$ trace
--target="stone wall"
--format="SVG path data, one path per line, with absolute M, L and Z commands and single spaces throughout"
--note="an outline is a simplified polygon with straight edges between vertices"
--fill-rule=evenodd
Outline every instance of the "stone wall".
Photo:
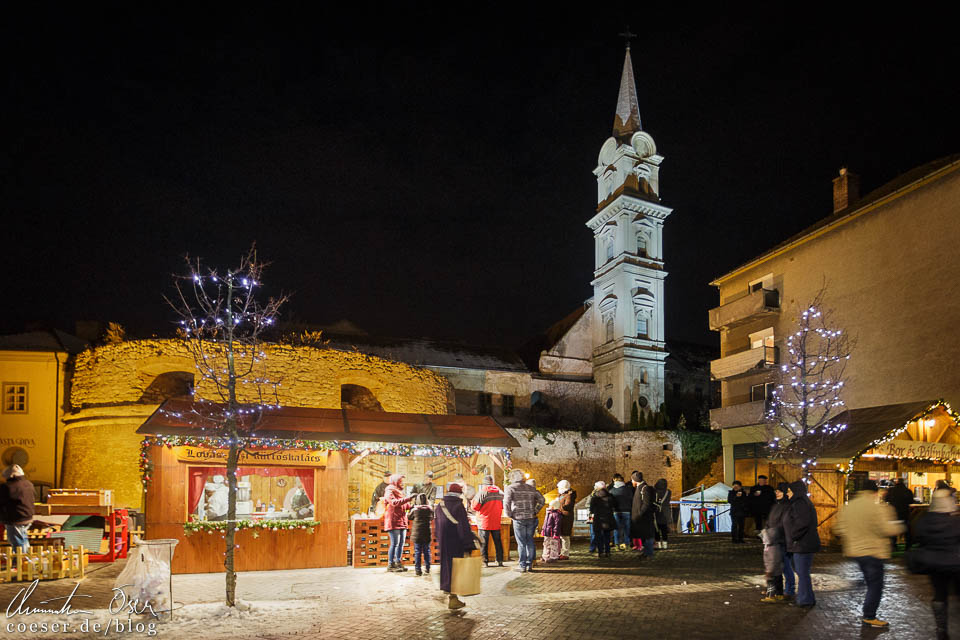
M 281 405 L 339 409 L 341 385 L 350 384 L 366 387 L 373 393 L 386 411 L 446 414 L 448 383 L 443 377 L 425 369 L 357 352 L 299 346 L 264 345 L 264 377 L 281 382 L 277 389 Z M 191 355 L 180 342 L 173 340 L 139 340 L 112 344 L 85 351 L 77 356 L 70 403 L 75 410 L 90 406 L 135 402 L 141 402 L 148 388 L 160 374 L 175 372 L 196 372 Z M 217 397 L 211 381 L 197 379 L 197 395 L 212 399 Z M 239 390 L 249 399 L 253 397 L 253 384 Z
M 65 429 L 62 485 L 67 487 L 110 488 L 115 491 L 115 504 L 138 508 L 142 503 L 139 475 L 139 444 L 143 437 L 134 432 L 158 406 L 156 396 L 148 391 L 158 376 L 176 372 L 196 372 L 193 359 L 183 345 L 173 340 L 141 340 L 107 345 L 86 351 L 77 356 L 70 401 L 74 411 L 64 417 Z M 367 388 L 386 411 L 437 414 L 446 413 L 450 386 L 446 379 L 428 370 L 356 352 L 277 345 L 264 346 L 265 377 L 281 382 L 277 390 L 282 405 L 339 409 L 341 405 L 341 385 L 357 385 Z M 208 381 L 198 381 L 197 395 L 214 399 L 215 391 Z M 246 388 L 246 396 L 250 397 L 252 389 Z
M 556 483 L 562 479 L 567 479 L 576 491 L 579 499 L 589 494 L 597 480 L 610 481 L 614 473 L 620 472 L 626 479 L 633 470 L 640 470 L 651 485 L 659 478 L 666 478 L 674 496 L 679 496 L 682 490 L 682 452 L 680 443 L 673 433 L 668 431 L 631 431 L 619 433 L 575 432 L 558 432 L 550 435 L 548 440 L 523 429 L 508 429 L 522 446 L 512 452 L 513 466 L 530 474 L 548 499 L 556 496 Z M 672 445 L 672 450 L 664 450 L 664 445 Z

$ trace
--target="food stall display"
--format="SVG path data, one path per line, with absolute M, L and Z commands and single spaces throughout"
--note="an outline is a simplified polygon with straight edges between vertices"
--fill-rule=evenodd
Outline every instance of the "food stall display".
M 354 507 L 371 498 L 366 486 L 383 467 L 406 474 L 408 485 L 421 481 L 417 474 L 441 465 L 465 474 L 489 472 L 502 478 L 504 468 L 509 466 L 509 451 L 519 444 L 489 416 L 459 416 L 280 407 L 266 414 L 240 455 L 237 472 L 238 485 L 236 569 L 240 571 L 346 566 L 350 539 L 350 513 L 360 511 Z M 173 562 L 173 573 L 222 572 L 223 538 L 226 527 L 226 441 L 209 435 L 175 416 L 189 414 L 188 400 L 168 400 L 137 431 L 145 436 L 141 444 L 140 468 L 145 489 L 146 538 L 173 538 L 180 541 Z

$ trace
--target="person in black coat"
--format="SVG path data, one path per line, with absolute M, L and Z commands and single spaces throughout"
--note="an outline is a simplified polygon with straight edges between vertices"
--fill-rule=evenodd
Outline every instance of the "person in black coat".
M 30 548 L 27 532 L 34 516 L 35 486 L 26 478 L 21 466 L 14 464 L 4 469 L 3 476 L 6 481 L 0 485 L 0 518 L 5 526 L 6 536 L 13 550 L 27 552 Z
M 654 486 L 655 498 L 654 506 L 656 511 L 655 519 L 656 531 L 656 547 L 659 549 L 667 549 L 668 537 L 669 530 L 672 524 L 671 492 L 668 487 L 666 479 L 662 478 L 657 480 Z
M 912 545 L 912 539 L 909 525 L 910 521 L 910 505 L 916 502 L 913 494 L 905 484 L 903 478 L 898 478 L 895 484 L 887 493 L 885 501 L 891 505 L 896 512 L 898 519 L 908 525 L 904 534 L 905 546 L 905 550 L 909 550 Z M 895 551 L 897 538 L 895 535 L 892 539 L 892 544 Z
M 787 493 L 789 500 L 783 519 L 786 547 L 787 551 L 791 556 L 793 568 L 797 575 L 796 606 L 809 607 L 816 604 L 810 573 L 812 564 L 813 554 L 819 551 L 821 545 L 817 529 L 818 519 L 816 509 L 808 497 L 806 483 L 801 480 L 789 484 Z
M 776 500 L 775 492 L 772 486 L 769 486 L 766 475 L 758 475 L 756 484 L 749 490 L 748 505 L 750 513 L 754 519 L 756 529 L 759 535 L 761 531 L 766 527 L 765 522 L 772 507 Z
M 593 517 L 593 524 L 599 558 L 610 557 L 610 546 L 611 534 L 616 528 L 616 520 L 614 515 L 616 506 L 614 498 L 609 494 L 603 481 L 598 481 L 595 485 L 595 493 L 590 497 L 589 508 L 590 513 Z
M 960 565 L 957 560 L 957 550 L 960 546 L 960 519 L 957 515 L 957 503 L 954 493 L 948 489 L 937 489 L 933 494 L 929 511 L 917 523 L 915 530 L 915 540 L 920 546 L 920 550 L 914 550 L 913 554 L 921 554 L 923 566 L 910 569 L 928 572 L 934 592 L 932 608 L 936 624 L 936 640 L 945 640 L 949 638 L 948 629 L 948 599 L 951 582 L 956 590 L 960 594 Z
M 408 516 L 411 530 L 411 541 L 414 547 L 415 574 L 420 577 L 423 573 L 430 574 L 431 558 L 431 546 L 432 534 L 431 525 L 434 515 L 433 510 L 429 502 L 427 494 L 419 493 L 414 501 L 414 505 L 411 509 Z M 421 571 L 421 560 L 422 558 L 425 571 Z
M 745 521 L 748 511 L 747 501 L 748 493 L 744 490 L 741 481 L 735 480 L 730 491 L 728 493 L 728 502 L 730 506 L 730 514 L 732 522 L 731 534 L 733 543 L 744 543 L 744 531 Z
M 653 505 L 655 498 L 653 489 L 644 481 L 642 473 L 638 471 L 634 471 L 631 477 L 631 481 L 634 487 L 634 493 L 631 514 L 631 537 L 641 539 L 643 546 L 643 553 L 650 558 L 654 555 L 655 527 L 655 511 Z

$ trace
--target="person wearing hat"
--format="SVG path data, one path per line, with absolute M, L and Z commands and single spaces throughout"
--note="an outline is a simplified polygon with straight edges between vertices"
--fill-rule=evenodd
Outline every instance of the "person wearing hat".
M 565 479 L 558 482 L 557 486 L 560 502 L 560 509 L 562 517 L 561 524 L 561 550 L 559 560 L 565 560 L 569 559 L 572 532 L 575 519 L 575 513 L 577 498 L 577 492 L 573 490 L 569 481 Z
M 22 468 L 14 463 L 3 471 L 4 484 L 0 485 L 0 518 L 5 526 L 6 536 L 14 551 L 19 550 L 26 553 L 30 547 L 27 532 L 34 515 L 34 486 L 25 476 Z
M 866 479 L 852 500 L 839 511 L 833 531 L 842 538 L 844 555 L 853 559 L 859 566 L 867 586 L 862 619 L 863 624 L 880 628 L 889 626 L 888 622 L 877 619 L 877 612 L 883 591 L 884 571 L 884 561 L 891 558 L 890 537 L 899 535 L 905 528 L 903 521 L 898 520 L 894 508 L 883 502 L 878 502 L 878 488 L 875 481 Z
M 369 512 L 377 513 L 378 504 L 382 509 L 381 501 L 387 488 L 390 483 L 390 477 L 393 475 L 391 471 L 385 470 L 382 475 L 382 480 L 375 488 L 372 494 Z
M 545 500 L 542 494 L 534 487 L 524 482 L 524 474 L 520 469 L 514 469 L 509 476 L 510 483 L 504 491 L 503 504 L 504 513 L 513 520 L 513 528 L 518 548 L 518 565 L 514 570 L 520 572 L 532 571 L 532 567 L 536 554 L 536 547 L 534 543 L 534 536 L 538 523 L 538 513 L 544 506 Z
M 463 487 L 457 483 L 451 483 L 438 508 L 435 517 L 435 532 L 439 547 L 440 561 L 440 589 L 448 594 L 448 608 L 457 609 L 464 607 L 465 603 L 458 598 L 456 594 L 450 593 L 452 576 L 453 558 L 464 556 L 466 552 L 475 549 L 475 537 L 471 530 L 462 495 Z
M 495 485 L 493 476 L 488 475 L 484 477 L 482 489 L 474 498 L 471 504 L 471 508 L 476 514 L 477 527 L 482 543 L 482 555 L 485 566 L 489 566 L 488 557 L 488 548 L 489 538 L 493 538 L 496 551 L 497 565 L 502 568 L 504 555 L 501 534 L 501 522 L 503 507 L 503 492 Z
M 203 513 L 204 519 L 211 521 L 222 521 L 227 518 L 228 508 L 229 489 L 222 481 L 222 476 L 214 476 L 213 482 L 207 482 L 204 487 L 204 502 Z
M 432 505 L 441 497 L 440 492 L 440 487 L 437 487 L 434 483 L 434 472 L 431 470 L 427 470 L 424 475 L 424 480 L 422 484 L 418 485 L 413 488 L 413 494 L 423 494 L 426 498 L 427 504 Z
M 775 501 L 768 514 L 761 536 L 764 545 L 763 556 L 767 589 L 765 597 L 760 600 L 765 603 L 773 603 L 782 602 L 795 594 L 795 578 L 789 556 L 786 552 L 783 519 L 787 503 L 786 492 L 789 485 L 785 482 L 781 482 L 774 490 Z M 786 594 L 784 590 L 784 583 L 786 579 Z

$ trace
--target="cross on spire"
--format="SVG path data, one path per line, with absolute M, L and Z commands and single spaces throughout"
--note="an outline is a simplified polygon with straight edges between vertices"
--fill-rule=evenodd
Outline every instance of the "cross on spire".
M 631 40 L 638 37 L 638 35 L 631 32 L 629 26 L 630 25 L 626 25 L 625 31 L 617 35 L 624 38 L 625 40 L 626 49 L 629 51 L 630 47 Z

